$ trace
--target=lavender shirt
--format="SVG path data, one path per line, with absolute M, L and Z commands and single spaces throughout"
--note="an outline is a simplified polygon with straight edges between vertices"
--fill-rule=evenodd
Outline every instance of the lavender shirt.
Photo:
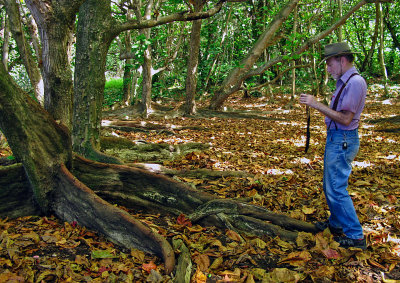
M 336 122 L 337 128 L 343 130 L 352 130 L 358 128 L 360 119 L 360 116 L 365 104 L 365 102 L 367 91 L 367 85 L 364 79 L 360 75 L 356 75 L 351 78 L 343 90 L 342 94 L 340 96 L 336 111 L 344 110 L 349 111 L 355 114 L 351 123 L 347 126 Z M 358 72 L 354 66 L 345 73 L 342 76 L 336 83 L 336 89 L 334 93 L 330 104 L 330 108 L 332 108 L 336 96 L 340 90 L 342 86 L 354 72 L 358 74 Z M 328 128 L 330 124 L 330 129 L 336 129 L 334 120 L 331 124 L 331 119 L 326 116 L 325 121 Z

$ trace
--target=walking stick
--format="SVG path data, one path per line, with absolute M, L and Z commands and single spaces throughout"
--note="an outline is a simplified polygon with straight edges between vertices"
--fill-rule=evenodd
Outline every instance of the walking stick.
M 307 123 L 306 138 L 305 152 L 306 154 L 309 148 L 310 140 L 310 111 L 309 106 L 306 106 L 307 119 Z

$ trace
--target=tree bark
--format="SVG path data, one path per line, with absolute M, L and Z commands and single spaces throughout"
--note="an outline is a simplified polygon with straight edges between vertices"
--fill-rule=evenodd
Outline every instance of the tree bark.
M 36 97 L 42 105 L 44 100 L 44 96 L 43 81 L 41 75 L 40 70 L 36 62 L 30 49 L 24 32 L 22 28 L 22 22 L 20 14 L 20 8 L 18 2 L 15 0 L 6 0 L 4 1 L 11 29 L 11 32 L 17 44 L 18 50 L 23 62 L 31 83 L 33 89 Z
M 22 162 L 35 200 L 42 211 L 46 214 L 54 213 L 64 221 L 76 221 L 80 224 L 105 235 L 115 242 L 129 248 L 138 248 L 156 254 L 164 259 L 167 272 L 172 272 L 175 260 L 172 248 L 163 238 L 122 210 L 103 200 L 84 184 L 73 176 L 69 170 L 72 166 L 72 147 L 67 128 L 56 123 L 49 114 L 41 106 L 26 95 L 13 81 L 2 66 L 0 66 L 0 129 L 4 133 L 17 160 Z M 12 190 L 13 195 L 18 191 Z M 4 190 L 0 190 L 3 195 Z
M 76 53 L 74 84 L 74 109 L 72 135 L 72 142 L 74 151 L 88 158 L 104 162 L 121 163 L 117 159 L 105 155 L 99 152 L 100 144 L 100 132 L 102 113 L 103 95 L 105 83 L 105 65 L 107 52 L 111 43 L 114 38 L 111 34 L 110 31 L 115 23 L 111 17 L 110 0 L 89 0 L 84 2 L 79 11 L 79 15 L 77 32 Z
M 376 17 L 375 22 L 374 33 L 371 40 L 372 40 L 370 49 L 369 50 L 366 55 L 364 60 L 362 63 L 360 70 L 361 72 L 364 71 L 371 66 L 372 62 L 372 58 L 374 53 L 376 44 L 377 44 L 379 33 L 379 19 L 377 16 L 377 10 L 376 12 Z
M 72 125 L 72 106 L 73 88 L 71 64 L 69 55 L 71 51 L 76 11 L 84 0 L 63 1 L 51 2 L 51 3 L 38 0 L 27 0 L 26 3 L 34 18 L 38 26 L 42 47 L 42 73 L 44 85 L 45 102 L 44 100 L 45 109 L 52 115 L 55 120 L 59 120 L 70 129 Z
M 379 48 L 379 62 L 381 69 L 384 85 L 384 90 L 385 96 L 388 96 L 388 84 L 387 86 L 388 78 L 387 71 L 386 69 L 384 55 L 384 25 L 383 18 L 382 7 L 381 3 L 376 3 L 377 16 L 379 24 L 380 43 Z
M 131 29 L 141 29 L 148 28 L 176 21 L 186 21 L 209 17 L 218 12 L 221 8 L 225 1 L 221 1 L 213 8 L 205 12 L 191 13 L 186 11 L 165 16 L 154 19 L 133 20 L 120 24 L 115 21 L 111 15 L 111 0 L 101 0 L 99 1 L 89 0 L 84 2 L 80 10 L 78 24 L 76 50 L 76 58 L 74 88 L 74 109 L 72 137 L 74 151 L 88 158 L 99 161 L 114 163 L 121 163 L 116 159 L 102 154 L 98 151 L 99 147 L 99 143 L 101 115 L 103 96 L 105 81 L 105 61 L 110 43 L 119 34 L 124 31 Z M 151 70 L 146 72 L 151 75 Z
M 2 58 L 2 63 L 6 70 L 8 70 L 9 49 L 10 34 L 10 30 L 8 18 L 7 16 L 3 18 L 3 22 L 2 23 L 4 31 L 3 32 L 3 39 Z
M 195 98 L 197 86 L 197 78 L 198 66 L 200 47 L 200 41 L 202 20 L 200 19 L 192 22 L 192 26 L 190 39 L 189 46 L 189 54 L 187 70 L 186 83 L 186 97 L 184 109 L 185 114 L 192 115 L 196 113 L 196 109 Z M 194 8 L 195 12 L 201 11 L 204 5 L 204 0 L 195 0 L 194 3 Z

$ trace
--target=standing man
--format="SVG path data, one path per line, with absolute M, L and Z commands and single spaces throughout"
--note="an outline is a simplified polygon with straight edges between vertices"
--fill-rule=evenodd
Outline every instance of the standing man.
M 359 142 L 358 129 L 361 113 L 364 108 L 367 90 L 367 84 L 353 65 L 354 57 L 353 53 L 346 42 L 340 42 L 327 45 L 324 52 L 324 60 L 327 65 L 327 70 L 336 81 L 336 88 L 329 107 L 315 100 L 314 96 L 301 93 L 299 102 L 316 109 L 324 115 L 327 128 L 327 134 L 324 158 L 323 188 L 331 216 L 324 222 L 317 222 L 316 227 L 321 231 L 327 228 L 335 235 L 334 239 L 344 248 L 355 247 L 366 250 L 366 241 L 351 198 L 347 190 L 348 181 L 352 168 L 351 164 L 358 152 L 360 143 Z

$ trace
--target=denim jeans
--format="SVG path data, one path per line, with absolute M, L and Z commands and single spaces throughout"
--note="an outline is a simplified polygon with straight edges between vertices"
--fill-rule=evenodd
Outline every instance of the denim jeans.
M 345 235 L 350 238 L 355 239 L 363 238 L 363 231 L 356 213 L 353 202 L 347 190 L 349 176 L 352 170 L 351 164 L 358 152 L 360 143 L 359 142 L 358 130 L 334 130 L 328 130 L 325 148 L 324 161 L 323 187 L 325 195 L 330 211 L 331 215 L 329 219 L 330 225 L 336 228 L 342 228 Z

